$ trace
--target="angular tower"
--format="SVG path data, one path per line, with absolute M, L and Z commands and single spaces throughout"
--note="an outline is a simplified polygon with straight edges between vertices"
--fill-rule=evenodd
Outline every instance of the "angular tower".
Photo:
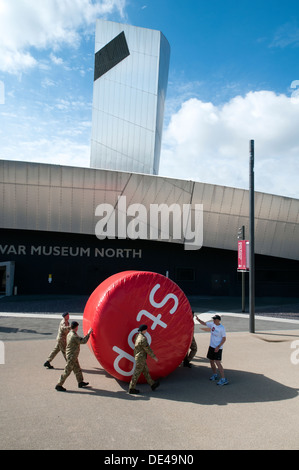
M 164 105 L 167 87 L 170 51 L 168 42 L 161 32 L 157 31 L 103 20 L 97 20 L 96 28 L 95 55 L 91 148 L 90 167 L 151 174 L 158 175 L 164 114 Z

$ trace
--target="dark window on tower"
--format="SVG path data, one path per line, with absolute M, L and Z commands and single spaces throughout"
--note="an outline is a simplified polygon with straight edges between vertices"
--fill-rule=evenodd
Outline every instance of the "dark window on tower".
M 95 60 L 94 79 L 95 81 L 119 63 L 124 59 L 130 55 L 126 39 L 124 32 L 122 32 L 111 41 L 107 44 L 95 54 Z

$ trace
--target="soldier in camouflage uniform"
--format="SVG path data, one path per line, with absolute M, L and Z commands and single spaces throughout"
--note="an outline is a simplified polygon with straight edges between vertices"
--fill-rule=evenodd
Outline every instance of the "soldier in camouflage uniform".
M 56 344 L 53 350 L 44 364 L 44 367 L 48 367 L 46 368 L 51 369 L 55 368 L 51 365 L 51 363 L 58 353 L 61 352 L 66 360 L 65 349 L 66 351 L 66 339 L 67 335 L 70 331 L 69 318 L 69 313 L 67 312 L 62 314 L 63 319 L 62 319 L 60 323 L 56 340 Z
M 190 363 L 195 356 L 197 352 L 197 344 L 195 339 L 193 335 L 193 338 L 189 350 L 190 348 L 190 352 L 186 356 L 184 359 L 183 363 L 184 367 L 188 367 L 190 368 L 192 367 Z
M 183 363 L 184 367 L 188 367 L 190 368 L 192 367 L 190 363 L 195 356 L 197 352 L 197 344 L 194 336 L 193 334 L 193 338 L 189 350 L 190 348 L 189 354 L 188 352 L 186 356 L 184 359 Z M 192 311 L 192 314 L 194 318 L 194 311 Z
M 146 363 L 147 354 L 149 354 L 155 361 L 159 361 L 150 347 L 146 338 L 143 332 L 147 329 L 147 325 L 141 325 L 138 330 L 138 334 L 135 341 L 134 356 L 135 360 L 135 369 L 133 374 L 129 386 L 129 394 L 138 394 L 140 390 L 136 390 L 135 387 L 142 372 L 153 391 L 159 386 L 159 382 L 157 380 L 156 382 L 151 378 L 148 367 Z
M 79 324 L 74 321 L 71 325 L 71 330 L 67 336 L 66 357 L 67 363 L 58 383 L 55 387 L 57 391 L 67 391 L 63 386 L 65 381 L 71 373 L 73 371 L 76 377 L 78 383 L 78 387 L 81 388 L 85 387 L 89 384 L 83 381 L 83 376 L 81 368 L 78 359 L 81 344 L 86 344 L 93 330 L 91 329 L 89 330 L 87 335 L 83 338 L 79 337 L 77 333 Z

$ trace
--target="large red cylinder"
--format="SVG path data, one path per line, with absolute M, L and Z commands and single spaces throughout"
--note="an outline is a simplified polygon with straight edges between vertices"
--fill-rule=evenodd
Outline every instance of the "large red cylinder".
M 168 278 L 158 273 L 139 271 L 127 271 L 113 275 L 100 284 L 91 295 L 86 304 L 83 317 L 83 330 L 85 335 L 91 326 L 93 330 L 89 343 L 91 349 L 102 367 L 112 376 L 122 381 L 129 382 L 135 367 L 134 354 L 134 338 L 140 325 L 145 323 L 148 327 L 145 333 L 152 349 L 158 358 L 158 363 L 148 356 L 147 363 L 153 380 L 166 376 L 178 367 L 184 358 L 190 346 L 194 332 L 194 325 L 192 311 L 188 299 L 180 288 Z M 145 378 L 141 376 L 139 382 L 144 382 Z

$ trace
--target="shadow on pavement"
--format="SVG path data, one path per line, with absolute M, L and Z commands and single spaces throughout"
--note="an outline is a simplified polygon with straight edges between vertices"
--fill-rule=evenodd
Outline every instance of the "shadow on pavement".
M 163 400 L 170 400 L 176 402 L 193 403 L 197 405 L 213 405 L 224 406 L 234 403 L 255 403 L 272 402 L 292 399 L 298 396 L 298 389 L 286 386 L 265 376 L 266 375 L 240 370 L 234 370 L 226 369 L 226 376 L 229 380 L 229 384 L 225 386 L 218 386 L 216 382 L 211 382 L 209 379 L 211 372 L 206 365 L 196 365 L 196 362 L 204 362 L 205 359 L 195 360 L 195 363 L 191 369 L 180 367 L 168 376 L 160 380 L 160 387 L 153 392 L 150 388 L 148 384 L 138 384 L 140 395 L 128 395 L 128 383 L 116 380 L 102 369 L 83 370 L 84 373 L 93 374 L 93 379 L 90 387 L 76 390 L 68 390 L 67 393 L 74 394 L 86 394 L 92 396 L 108 397 L 127 400 L 146 401 L 152 398 L 157 398 Z M 104 375 L 113 380 L 115 380 L 122 389 L 117 391 L 98 389 L 96 386 L 96 374 Z
M 169 376 L 162 380 L 160 388 L 155 392 L 158 396 L 161 389 L 161 398 L 181 402 L 188 402 L 200 405 L 216 405 L 223 406 L 232 403 L 257 403 L 278 401 L 291 399 L 298 396 L 298 390 L 284 385 L 273 380 L 261 374 L 239 370 L 234 370 L 226 369 L 226 376 L 229 380 L 229 384 L 224 386 L 218 386 L 216 382 L 209 381 L 210 372 L 206 366 L 193 365 L 192 369 L 179 368 Z

